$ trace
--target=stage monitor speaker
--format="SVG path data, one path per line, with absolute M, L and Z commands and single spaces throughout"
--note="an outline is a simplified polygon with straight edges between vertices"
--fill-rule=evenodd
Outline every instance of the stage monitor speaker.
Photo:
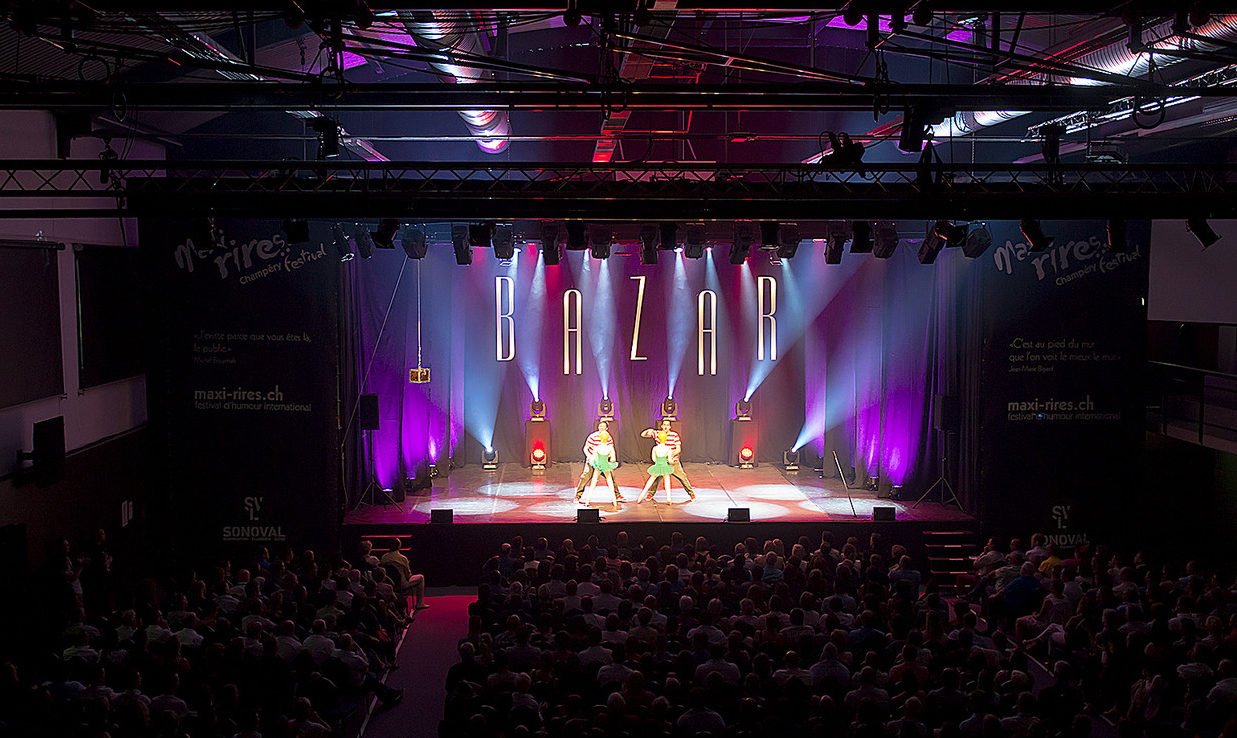
M 359 411 L 359 425 L 361 430 L 380 430 L 379 397 L 377 394 L 364 394 L 360 396 Z
M 430 509 L 430 524 L 453 524 L 453 510 L 449 508 L 444 509 Z
M 577 509 L 576 523 L 600 523 L 600 511 L 596 509 L 587 508 Z
M 872 517 L 873 521 L 896 521 L 896 508 L 889 506 L 874 506 L 872 510 Z
M 727 522 L 750 522 L 750 508 L 728 508 Z
M 933 430 L 951 430 L 956 429 L 958 422 L 958 410 L 956 397 L 951 395 L 933 394 Z

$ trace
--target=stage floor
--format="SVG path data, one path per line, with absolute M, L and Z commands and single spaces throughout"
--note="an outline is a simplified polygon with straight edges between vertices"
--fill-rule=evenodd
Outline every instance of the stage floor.
M 873 506 L 893 506 L 898 521 L 970 521 L 974 519 L 956 507 L 926 501 L 912 510 L 913 500 L 900 502 L 876 497 L 874 491 L 850 490 L 850 499 L 840 479 L 822 478 L 811 469 L 789 474 L 777 466 L 765 464 L 749 469 L 701 463 L 684 464 L 685 470 L 694 487 L 697 499 L 690 503 L 678 482 L 672 482 L 673 504 L 666 504 L 664 491 L 659 490 L 655 502 L 634 503 L 646 478 L 643 465 L 626 463 L 615 474 L 622 495 L 630 501 L 620 505 L 617 511 L 609 504 L 591 505 L 600 511 L 602 522 L 649 522 L 696 523 L 725 521 L 729 507 L 748 507 L 753 522 L 843 522 L 849 520 L 871 520 Z M 455 523 L 572 523 L 580 506 L 574 500 L 574 486 L 582 464 L 557 464 L 538 474 L 517 464 L 502 464 L 496 471 L 483 471 L 478 465 L 452 471 L 448 477 L 435 479 L 432 488 L 407 498 L 401 511 L 390 505 L 361 505 L 346 515 L 344 525 L 390 525 L 428 522 L 431 509 L 452 509 Z M 608 497 L 600 481 L 594 499 Z

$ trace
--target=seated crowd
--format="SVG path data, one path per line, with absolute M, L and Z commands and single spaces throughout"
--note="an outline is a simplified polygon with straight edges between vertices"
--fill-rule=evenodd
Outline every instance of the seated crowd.
M 0 674 L 0 736 L 123 736 L 171 738 L 299 737 L 343 735 L 356 726 L 371 694 L 388 703 L 399 701 L 402 694 L 383 685 L 379 676 L 393 664 L 396 645 L 413 607 L 422 605 L 423 586 L 396 545 L 379 560 L 365 543 L 355 562 L 321 560 L 310 550 L 271 557 L 266 550 L 251 564 L 238 568 L 227 562 L 171 580 L 145 580 L 123 587 L 108 573 L 112 562 L 102 538 L 85 553 L 72 552 L 66 540 L 57 558 L 46 620 L 66 623 L 55 644 L 36 644 L 34 658 L 22 664 L 6 661 Z
M 1236 736 L 1237 589 L 1192 563 L 1179 578 L 1136 557 L 1127 562 L 1102 548 L 1065 560 L 1036 536 L 1029 551 L 1016 539 L 1001 553 L 992 542 L 974 561 L 975 574 L 958 597 L 945 597 L 919 573 L 906 550 L 875 537 L 863 543 L 853 538 L 836 547 L 828 530 L 816 541 L 748 540 L 722 551 L 704 539 L 631 542 L 623 532 L 608 546 L 592 535 L 584 543 L 512 540 L 485 564 L 467 635 L 459 643 L 460 662 L 449 671 L 443 736 L 731 736 L 790 735 L 871 738 L 1086 738 L 1092 734 Z

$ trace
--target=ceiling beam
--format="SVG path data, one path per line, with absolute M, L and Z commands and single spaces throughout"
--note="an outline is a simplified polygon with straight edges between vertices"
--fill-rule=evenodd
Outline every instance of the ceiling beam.
M 933 0 L 933 12 L 969 13 L 1012 12 L 1071 14 L 1118 15 L 1128 11 L 1137 11 L 1147 15 L 1165 15 L 1166 3 L 1162 0 L 1127 0 L 1118 4 L 1108 0 Z M 88 4 L 94 12 L 162 11 L 225 11 L 284 12 L 290 3 L 284 0 L 93 0 Z M 678 0 L 676 9 L 681 12 L 709 11 L 790 12 L 841 12 L 849 3 L 842 0 L 820 3 L 754 3 L 749 0 Z M 440 0 L 432 5 L 436 9 L 563 12 L 567 7 L 566 1 L 506 0 L 496 6 L 492 3 L 483 5 L 477 0 Z M 578 6 L 582 14 L 635 12 L 635 0 L 580 0 Z M 911 0 L 866 0 L 863 7 L 884 15 L 905 10 L 915 3 Z M 367 0 L 366 4 L 373 12 L 425 9 L 425 4 L 394 3 L 388 0 Z M 1237 3 L 1232 0 L 1213 0 L 1206 5 L 1211 13 L 1237 12 Z

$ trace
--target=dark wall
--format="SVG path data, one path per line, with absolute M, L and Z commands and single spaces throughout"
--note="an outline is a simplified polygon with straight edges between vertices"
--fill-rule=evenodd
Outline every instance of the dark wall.
M 16 476 L 0 480 L 0 526 L 25 524 L 27 557 L 31 571 L 39 572 L 47 566 L 49 548 L 58 538 L 67 537 L 75 544 L 91 537 L 98 528 L 105 528 L 117 558 L 133 558 L 141 549 L 148 495 L 146 473 L 148 458 L 147 435 L 143 428 L 99 443 L 71 454 L 66 458 L 64 479 L 43 489 Z

